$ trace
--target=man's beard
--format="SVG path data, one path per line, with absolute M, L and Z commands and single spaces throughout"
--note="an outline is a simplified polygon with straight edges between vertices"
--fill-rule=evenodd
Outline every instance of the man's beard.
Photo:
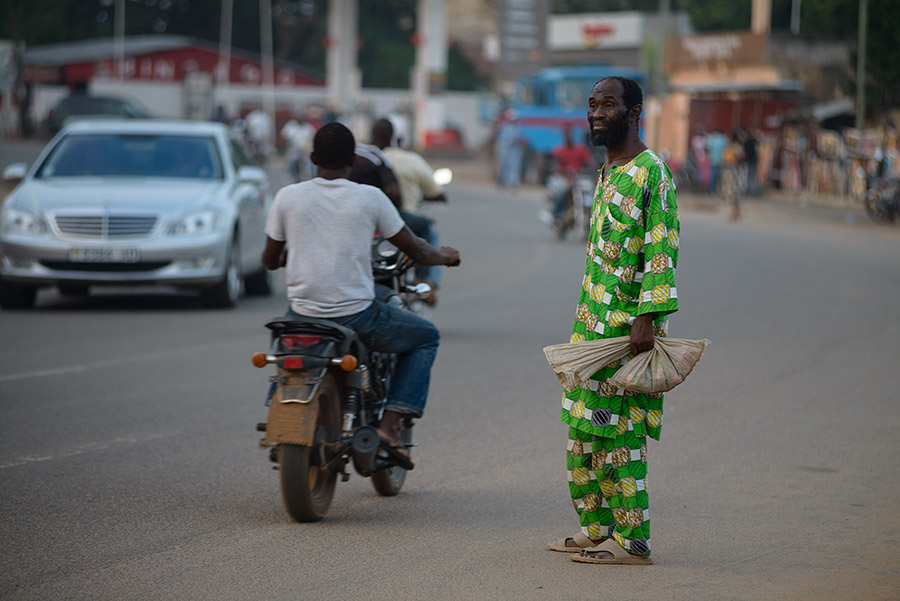
M 593 121 L 589 122 L 591 126 L 590 137 L 592 145 L 605 147 L 614 146 L 623 142 L 628 138 L 629 128 L 627 117 L 627 112 L 623 112 L 620 116 L 606 120 L 606 131 L 593 130 Z

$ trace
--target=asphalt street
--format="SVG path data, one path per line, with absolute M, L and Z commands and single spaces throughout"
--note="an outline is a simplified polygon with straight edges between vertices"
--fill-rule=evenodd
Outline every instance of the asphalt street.
M 452 183 L 449 204 L 427 209 L 440 225 L 442 242 L 461 249 L 462 265 L 447 271 L 434 319 L 442 334 L 426 415 L 415 427 L 415 465 L 400 496 L 382 499 L 358 474 L 339 484 L 327 519 L 313 524 L 292 523 L 281 504 L 277 474 L 258 445 L 254 424 L 265 419 L 266 371 L 253 369 L 249 356 L 267 346 L 266 320 L 285 311 L 283 288 L 270 298 L 247 298 L 234 310 L 205 310 L 191 293 L 149 289 L 101 289 L 87 299 L 68 299 L 43 290 L 34 311 L 0 312 L 0 599 L 19 599 L 520 600 L 897 600 L 900 587 L 900 409 L 897 405 L 900 278 L 900 237 L 889 229 L 852 226 L 839 219 L 779 218 L 764 204 L 748 208 L 744 222 L 729 222 L 724 211 L 684 209 L 677 280 L 681 310 L 671 318 L 671 336 L 712 340 L 706 355 L 687 381 L 667 395 L 662 440 L 649 445 L 653 567 L 579 565 L 543 545 L 579 529 L 566 486 L 565 427 L 558 421 L 561 389 L 543 357 L 542 346 L 568 341 L 584 265 L 584 244 L 576 239 L 561 242 L 534 217 L 546 204 L 539 190 L 505 192 L 480 183 Z

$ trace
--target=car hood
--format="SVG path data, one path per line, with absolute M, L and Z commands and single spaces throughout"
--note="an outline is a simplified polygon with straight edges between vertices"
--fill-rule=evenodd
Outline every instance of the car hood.
M 227 184 L 222 181 L 189 180 L 185 179 L 117 178 L 55 178 L 43 180 L 32 179 L 22 186 L 17 195 L 17 204 L 39 213 L 65 212 L 82 210 L 95 211 L 99 210 L 131 212 L 148 212 L 175 215 L 196 209 L 208 207 L 213 199 L 221 195 Z

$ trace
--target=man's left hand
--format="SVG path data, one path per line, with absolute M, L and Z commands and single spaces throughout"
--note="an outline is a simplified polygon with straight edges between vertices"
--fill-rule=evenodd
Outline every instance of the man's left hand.
M 630 348 L 632 353 L 636 355 L 643 352 L 651 350 L 654 346 L 654 331 L 653 320 L 656 314 L 645 314 L 637 317 L 632 326 L 630 332 Z

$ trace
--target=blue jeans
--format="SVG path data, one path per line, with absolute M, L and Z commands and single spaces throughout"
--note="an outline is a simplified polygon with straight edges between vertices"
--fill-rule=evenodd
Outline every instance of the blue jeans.
M 400 214 L 404 221 L 411 231 L 419 237 L 424 239 L 437 249 L 440 244 L 437 228 L 433 220 L 422 215 L 401 211 Z M 441 266 L 425 266 L 417 265 L 415 268 L 416 277 L 421 280 L 427 280 L 432 283 L 434 288 L 439 288 L 440 282 L 440 270 Z
M 421 418 L 426 403 L 430 379 L 430 370 L 435 358 L 439 342 L 439 332 L 432 323 L 408 311 L 388 305 L 376 299 L 368 308 L 356 314 L 329 319 L 353 330 L 369 350 L 397 354 L 398 362 L 388 395 L 386 410 Z M 287 316 L 303 318 L 289 307 Z

